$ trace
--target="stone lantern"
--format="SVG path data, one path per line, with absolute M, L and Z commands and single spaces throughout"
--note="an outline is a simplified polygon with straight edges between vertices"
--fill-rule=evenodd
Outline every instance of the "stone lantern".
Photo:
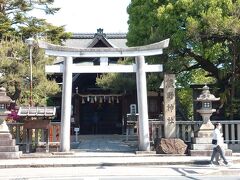
M 10 112 L 10 111 L 7 110 L 7 106 L 12 102 L 11 98 L 6 95 L 6 89 L 2 87 L 0 89 L 0 159 L 19 159 L 22 153 L 23 152 L 19 151 L 19 148 L 16 144 L 15 140 L 12 139 L 12 136 L 7 125 L 5 121 L 5 119 Z
M 8 127 L 5 121 L 5 119 L 11 112 L 7 110 L 7 106 L 9 106 L 12 101 L 10 97 L 6 95 L 6 89 L 2 87 L 0 89 L 0 133 L 8 133 L 9 131 Z
M 202 92 L 198 98 L 197 97 L 196 101 L 201 102 L 201 107 L 197 112 L 202 116 L 203 122 L 200 127 L 198 131 L 196 133 L 194 138 L 193 139 L 192 149 L 190 151 L 190 155 L 193 156 L 211 156 L 212 150 L 212 143 L 211 145 L 212 138 L 212 134 L 214 127 L 214 126 L 210 120 L 211 114 L 217 110 L 212 108 L 212 102 L 215 101 L 219 101 L 220 99 L 221 98 L 217 98 L 212 94 L 210 93 L 209 88 L 207 85 L 205 85 Z M 225 154 L 229 156 L 233 155 L 232 154 L 232 150 L 227 149 L 227 144 L 224 144 Z
M 200 130 L 212 130 L 214 129 L 214 125 L 211 123 L 210 118 L 213 112 L 216 112 L 216 109 L 213 109 L 212 106 L 212 102 L 215 101 L 219 101 L 220 99 L 221 98 L 217 98 L 212 94 L 210 93 L 209 88 L 206 84 L 203 88 L 203 90 L 199 97 L 195 100 L 202 103 L 202 107 L 198 110 L 197 111 L 202 117 L 203 122 L 200 128 Z

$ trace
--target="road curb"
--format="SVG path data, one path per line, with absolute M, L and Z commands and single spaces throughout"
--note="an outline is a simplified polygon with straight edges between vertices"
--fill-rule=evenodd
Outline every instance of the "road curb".
M 210 157 L 197 158 L 193 158 L 188 156 L 184 157 L 176 156 L 176 158 L 172 156 L 165 156 L 159 155 L 163 158 L 156 159 L 151 154 L 150 156 L 146 155 L 134 155 L 130 154 L 125 156 L 117 155 L 112 154 L 112 156 L 107 156 L 107 154 L 101 154 L 101 156 L 95 154 L 88 155 L 90 154 L 78 155 L 79 154 L 71 155 L 57 155 L 53 156 L 49 154 L 41 155 L 43 154 L 38 154 L 33 155 L 29 154 L 24 156 L 17 160 L 10 160 L 2 161 L 0 165 L 0 169 L 7 168 L 40 168 L 45 167 L 43 168 L 52 167 L 76 167 L 99 166 L 146 166 L 150 165 L 154 166 L 181 165 L 202 165 L 204 166 L 209 164 Z M 236 156 L 228 160 L 233 164 L 240 164 L 240 158 Z M 127 158 L 137 157 L 130 160 Z M 158 156 L 155 157 L 158 158 Z
M 234 169 L 236 170 L 232 169 L 226 169 L 228 170 L 219 169 L 219 170 L 212 172 L 207 173 L 204 175 L 213 176 L 217 176 L 215 175 L 220 176 L 240 176 L 240 172 L 239 169 Z
M 209 161 L 208 161 L 202 160 L 204 161 L 196 161 L 178 162 L 138 162 L 127 163 L 117 162 L 111 162 L 93 163 L 75 163 L 57 164 L 52 163 L 40 164 L 34 164 L 36 163 L 28 164 L 11 164 L 0 165 L 0 169 L 9 168 L 38 168 L 57 167 L 82 167 L 97 166 L 101 166 L 99 167 L 106 166 L 137 166 L 156 165 L 208 165 L 209 163 Z

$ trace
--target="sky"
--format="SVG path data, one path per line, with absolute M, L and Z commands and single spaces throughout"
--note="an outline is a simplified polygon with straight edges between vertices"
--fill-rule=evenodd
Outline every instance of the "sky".
M 127 23 L 128 19 L 128 15 L 126 9 L 129 4 L 130 4 L 131 0 L 55 0 L 54 7 L 62 8 L 58 12 L 53 15 L 46 15 L 39 10 L 34 10 L 33 15 L 42 18 L 47 19 L 47 22 L 60 26 L 61 25 L 65 25 L 65 30 L 69 32 L 90 33 L 94 33 L 99 28 L 103 28 L 105 33 L 113 33 L 128 32 L 128 25 Z

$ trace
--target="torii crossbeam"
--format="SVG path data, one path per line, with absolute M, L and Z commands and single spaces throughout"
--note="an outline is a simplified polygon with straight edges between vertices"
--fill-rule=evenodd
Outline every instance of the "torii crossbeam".
M 71 110 L 72 88 L 72 73 L 108 73 L 112 72 L 121 73 L 136 73 L 137 91 L 138 106 L 139 120 L 139 151 L 150 151 L 149 129 L 148 118 L 147 92 L 146 79 L 146 72 L 162 72 L 162 65 L 149 65 L 145 64 L 145 60 L 144 56 L 149 56 L 158 55 L 163 53 L 163 49 L 168 47 L 169 43 L 169 39 L 156 43 L 148 45 L 136 47 L 122 48 L 75 48 L 50 44 L 39 40 L 39 47 L 45 49 L 45 53 L 48 55 L 65 57 L 63 65 L 54 65 L 46 66 L 46 73 L 63 73 L 63 91 L 62 98 L 61 121 L 61 151 L 66 152 L 70 150 L 70 122 Z M 90 66 L 84 66 L 73 64 L 73 57 L 100 57 L 100 65 Z M 105 62 L 109 57 L 135 57 L 135 64 L 131 65 L 109 65 Z

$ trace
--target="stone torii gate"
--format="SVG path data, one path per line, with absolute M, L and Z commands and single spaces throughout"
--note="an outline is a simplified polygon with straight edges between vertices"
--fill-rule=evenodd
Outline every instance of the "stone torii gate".
M 70 122 L 71 110 L 72 88 L 72 73 L 111 73 L 109 72 L 118 73 L 136 73 L 137 93 L 138 106 L 139 118 L 139 151 L 150 151 L 149 129 L 148 118 L 147 88 L 146 83 L 146 72 L 162 72 L 163 68 L 161 64 L 155 65 L 146 65 L 144 56 L 149 56 L 158 55 L 163 53 L 163 48 L 167 48 L 169 43 L 169 38 L 160 42 L 148 45 L 136 47 L 122 48 L 75 48 L 55 45 L 51 44 L 41 41 L 38 42 L 40 48 L 45 49 L 45 54 L 53 56 L 64 57 L 64 65 L 49 65 L 45 68 L 46 73 L 63 73 L 63 90 L 62 97 L 61 120 L 61 130 L 60 147 L 60 151 L 65 152 L 70 151 Z M 100 65 L 90 66 L 84 66 L 73 64 L 73 57 L 100 57 Z M 135 57 L 135 64 L 129 65 L 108 65 L 108 57 Z

